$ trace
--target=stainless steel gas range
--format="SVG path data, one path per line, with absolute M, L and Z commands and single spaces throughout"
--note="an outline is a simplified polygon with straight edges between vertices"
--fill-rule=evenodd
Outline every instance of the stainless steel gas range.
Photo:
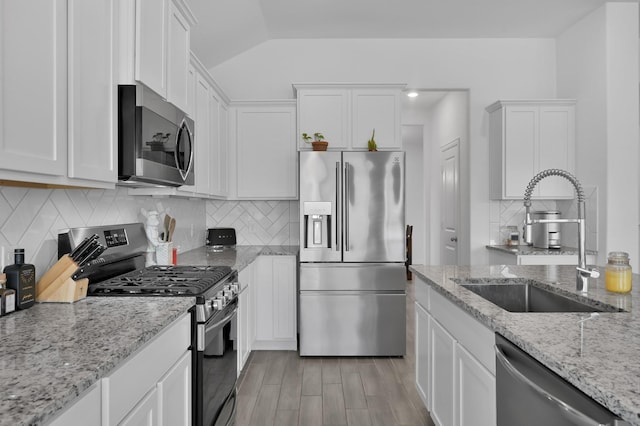
M 157 265 L 144 267 L 145 252 L 147 244 L 142 223 L 71 229 L 59 235 L 59 255 L 67 253 L 79 245 L 86 238 L 97 235 L 100 243 L 108 247 L 104 255 L 77 272 L 77 276 L 89 278 L 88 296 L 153 297 L 194 297 L 194 305 L 190 310 L 192 318 L 192 337 L 191 341 L 193 381 L 193 424 L 197 426 L 204 425 L 230 425 L 234 421 L 236 404 L 237 354 L 234 343 L 235 338 L 239 288 L 237 271 L 227 266 L 209 266 Z

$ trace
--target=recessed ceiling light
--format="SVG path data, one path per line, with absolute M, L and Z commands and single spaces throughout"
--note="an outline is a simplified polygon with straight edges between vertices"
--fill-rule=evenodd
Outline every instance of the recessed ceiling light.
M 412 92 L 407 93 L 407 96 L 411 98 L 414 98 L 418 96 L 418 93 L 414 91 Z

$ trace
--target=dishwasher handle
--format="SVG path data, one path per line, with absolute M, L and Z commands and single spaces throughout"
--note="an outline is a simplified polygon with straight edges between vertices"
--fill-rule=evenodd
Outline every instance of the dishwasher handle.
M 541 387 L 520 371 L 510 362 L 497 343 L 494 347 L 497 361 L 506 369 L 506 371 L 516 379 L 530 387 L 541 396 L 552 403 L 565 412 L 568 417 L 576 424 L 582 426 L 621 426 L 628 425 L 628 422 L 616 420 L 613 425 L 609 423 L 605 424 L 599 422 L 588 416 L 555 396 Z

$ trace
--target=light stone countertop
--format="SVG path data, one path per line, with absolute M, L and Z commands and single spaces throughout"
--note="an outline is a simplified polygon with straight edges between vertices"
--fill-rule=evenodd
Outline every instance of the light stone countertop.
M 188 311 L 195 303 L 194 297 L 89 297 L 74 303 L 37 303 L 31 308 L 0 317 L 0 426 L 37 425 L 48 423 L 65 407 L 100 379 L 107 376 L 132 354 L 145 345 L 166 327 Z M 261 255 L 297 255 L 298 246 L 239 246 L 235 249 L 215 254 L 205 247 L 180 254 L 177 262 L 182 265 L 225 265 L 241 270 Z
M 432 266 L 414 265 L 409 268 L 436 291 L 445 296 L 492 330 L 501 334 L 576 387 L 633 425 L 640 425 L 640 307 L 640 275 L 633 274 L 633 292 L 624 295 L 607 292 L 605 288 L 604 274 L 598 280 L 591 280 L 587 298 L 623 309 L 628 312 L 612 313 L 600 313 L 590 318 L 590 313 L 513 313 L 506 311 L 452 281 L 468 279 L 524 278 L 531 279 L 556 287 L 578 299 L 582 297 L 575 289 L 575 266 Z
M 518 256 L 524 256 L 535 255 L 539 256 L 554 255 L 578 255 L 578 248 L 562 246 L 558 249 L 550 249 L 538 248 L 527 245 L 507 246 L 509 245 L 486 245 L 486 249 L 494 250 Z M 586 250 L 586 254 L 591 255 L 597 255 L 597 252 L 592 250 Z
M 0 425 L 37 425 L 49 422 L 58 412 L 100 379 L 106 376 L 128 357 L 143 346 L 167 326 L 186 313 L 196 303 L 193 297 L 163 297 L 151 298 L 129 297 L 89 297 L 71 304 L 61 303 L 37 303 L 31 308 L 0 317 Z

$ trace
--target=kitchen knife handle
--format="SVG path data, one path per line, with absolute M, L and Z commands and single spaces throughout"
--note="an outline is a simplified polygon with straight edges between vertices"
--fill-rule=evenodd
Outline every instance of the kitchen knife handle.
M 343 228 L 344 226 L 345 245 L 344 250 L 349 252 L 349 171 L 350 163 L 345 161 L 344 182 L 344 191 L 345 195 L 344 200 L 344 221 Z
M 336 192 L 335 197 L 336 201 L 335 208 L 335 215 L 336 219 L 334 229 L 335 227 L 335 245 L 336 251 L 340 251 L 340 238 L 339 240 L 340 232 L 340 223 L 339 219 L 341 211 L 340 200 L 340 163 L 339 160 L 336 164 L 335 172 L 336 174 Z

